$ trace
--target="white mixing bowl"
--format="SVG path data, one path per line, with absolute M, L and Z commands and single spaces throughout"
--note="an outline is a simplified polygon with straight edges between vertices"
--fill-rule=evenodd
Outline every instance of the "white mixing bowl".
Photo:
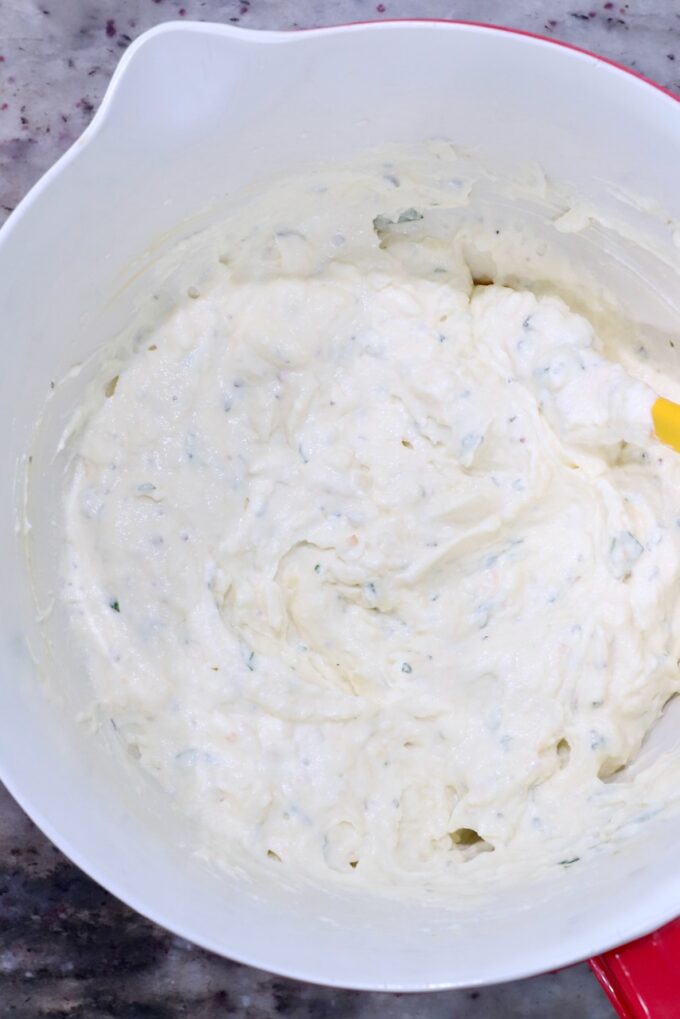
M 680 328 L 677 245 L 673 244 L 674 220 L 680 218 L 680 105 L 662 90 L 589 54 L 520 34 L 479 26 L 439 23 L 385 23 L 283 35 L 182 22 L 147 32 L 124 55 L 98 114 L 83 136 L 29 194 L 0 233 L 0 427 L 4 435 L 0 463 L 6 493 L 0 504 L 0 778 L 44 832 L 93 878 L 141 913 L 200 945 L 244 962 L 303 979 L 356 988 L 418 990 L 507 980 L 562 966 L 647 932 L 680 913 L 680 875 L 676 866 L 680 819 L 649 824 L 646 838 L 560 873 L 553 880 L 498 895 L 475 910 L 403 905 L 363 895 L 293 889 L 216 874 L 186 849 L 193 835 L 153 783 L 124 768 L 75 716 L 86 700 L 82 671 L 58 608 L 49 616 L 46 641 L 38 621 L 22 541 L 16 527 L 24 454 L 32 447 L 32 551 L 35 592 L 43 609 L 56 585 L 59 550 L 58 477 L 51 463 L 56 438 L 87 375 L 87 368 L 53 391 L 42 432 L 34 442 L 34 425 L 55 382 L 119 331 L 139 303 L 148 297 L 155 260 L 177 236 L 207 219 L 210 207 L 245 184 L 316 163 L 342 160 L 361 147 L 442 136 L 505 161 L 537 160 L 549 176 L 570 180 L 593 204 L 654 239 L 657 256 L 625 243 L 608 260 L 612 283 L 631 313 L 654 329 Z M 656 741 L 670 746 L 678 726 L 662 723 Z

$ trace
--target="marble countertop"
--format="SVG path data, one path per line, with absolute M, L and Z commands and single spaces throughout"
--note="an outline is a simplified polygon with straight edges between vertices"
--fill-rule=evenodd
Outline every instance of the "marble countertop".
M 338 991 L 293 982 L 213 956 L 145 921 L 95 885 L 53 847 L 0 786 L 0 1019 L 223 1019 L 259 1019 L 279 1015 L 297 1019 L 473 1019 L 611 1019 L 613 1013 L 585 964 L 526 981 L 484 989 L 415 996 Z M 413 16 L 453 18 L 509 25 L 581 45 L 642 72 L 680 96 L 680 9 L 674 0 L 514 0 L 405 0 L 172 0 L 0 0 L 0 224 L 27 190 L 81 132 L 99 102 L 120 54 L 141 31 L 169 19 L 221 21 L 253 28 L 289 29 L 351 21 Z

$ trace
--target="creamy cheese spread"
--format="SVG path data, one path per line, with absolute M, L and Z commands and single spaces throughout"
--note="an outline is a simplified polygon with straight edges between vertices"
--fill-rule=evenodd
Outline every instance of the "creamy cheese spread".
M 65 595 L 91 672 L 97 706 L 225 860 L 238 853 L 324 879 L 391 885 L 467 881 L 470 873 L 510 869 L 529 859 L 548 866 L 569 865 L 599 839 L 636 794 L 615 776 L 633 758 L 679 681 L 680 458 L 650 435 L 651 388 L 601 343 L 588 321 L 552 294 L 493 284 L 468 269 L 465 238 L 442 228 L 430 188 L 417 206 L 402 201 L 396 169 L 374 174 L 335 171 L 298 186 L 299 202 L 278 206 L 275 191 L 223 228 L 224 251 L 151 332 L 144 333 L 116 375 L 99 387 L 76 432 L 66 497 Z

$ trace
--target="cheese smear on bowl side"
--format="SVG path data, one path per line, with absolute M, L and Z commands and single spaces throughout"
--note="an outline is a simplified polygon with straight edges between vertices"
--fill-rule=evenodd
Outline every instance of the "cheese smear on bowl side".
M 409 183 L 405 169 L 335 170 L 265 194 L 216 233 L 223 248 L 169 313 L 138 341 L 116 376 L 99 387 L 70 443 L 72 459 L 66 490 L 64 592 L 92 679 L 98 709 L 198 826 L 216 858 L 247 857 L 326 881 L 452 889 L 518 868 L 570 866 L 647 803 L 638 781 L 612 780 L 635 755 L 669 698 L 680 689 L 680 458 L 650 435 L 651 387 L 605 349 L 590 323 L 553 293 L 491 282 L 469 268 L 470 226 L 457 231 L 441 219 L 462 205 L 460 182 Z

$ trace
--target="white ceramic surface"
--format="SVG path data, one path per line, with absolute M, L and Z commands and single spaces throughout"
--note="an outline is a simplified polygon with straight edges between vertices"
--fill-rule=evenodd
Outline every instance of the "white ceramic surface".
M 247 183 L 316 163 L 340 159 L 365 146 L 443 136 L 506 161 L 538 160 L 549 175 L 570 180 L 591 200 L 652 237 L 667 261 L 652 259 L 623 244 L 610 269 L 612 285 L 649 326 L 680 330 L 680 314 L 671 296 L 679 259 L 667 222 L 629 203 L 627 193 L 648 196 L 679 220 L 680 105 L 654 87 L 591 56 L 521 35 L 471 26 L 396 23 L 287 34 L 247 32 L 219 26 L 169 24 L 145 34 L 125 53 L 99 112 L 83 136 L 23 201 L 0 233 L 0 336 L 4 364 L 0 379 L 1 476 L 6 488 L 0 507 L 0 778 L 49 837 L 91 876 L 139 911 L 201 945 L 256 966 L 313 981 L 360 988 L 423 989 L 507 980 L 567 964 L 654 928 L 680 912 L 680 877 L 674 869 L 680 822 L 650 824 L 647 839 L 556 876 L 554 881 L 503 895 L 473 911 L 401 906 L 376 899 L 299 891 L 217 875 L 190 854 L 192 834 L 151 783 L 122 770 L 97 739 L 74 719 L 86 696 L 77 658 L 58 610 L 50 620 L 51 647 L 42 639 L 16 519 L 21 457 L 32 447 L 33 552 L 36 595 L 44 608 L 55 585 L 58 565 L 58 479 L 52 459 L 56 439 L 88 371 L 55 389 L 40 437 L 33 442 L 34 425 L 54 382 L 114 336 L 149 293 L 157 256 L 176 238 L 207 219 L 210 208 Z M 666 725 L 659 741 L 671 743 L 678 726 Z M 606 181 L 622 190 L 615 202 Z

